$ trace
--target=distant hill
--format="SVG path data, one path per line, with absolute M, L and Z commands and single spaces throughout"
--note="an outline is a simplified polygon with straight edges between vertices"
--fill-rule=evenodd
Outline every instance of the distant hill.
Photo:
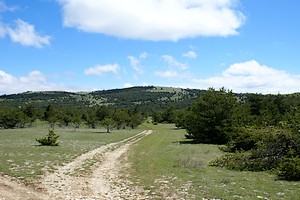
M 158 110 L 173 106 L 179 108 L 187 106 L 200 95 L 203 90 L 174 88 L 170 87 L 160 87 L 148 86 L 146 87 L 135 87 L 120 89 L 105 90 L 89 92 L 78 92 L 78 93 L 59 91 L 27 92 L 16 94 L 4 95 L 0 96 L 0 104 L 5 106 L 6 104 L 12 106 L 21 106 L 25 104 L 31 104 L 44 107 L 50 104 L 53 104 L 65 106 L 79 106 L 89 107 L 99 105 L 104 105 L 119 108 L 135 108 L 137 105 L 140 110 L 147 111 Z

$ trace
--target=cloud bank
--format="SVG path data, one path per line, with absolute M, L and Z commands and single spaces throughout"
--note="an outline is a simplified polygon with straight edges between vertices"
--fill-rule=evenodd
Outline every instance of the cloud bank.
M 63 17 L 63 22 L 66 27 L 73 27 L 87 32 L 98 33 L 115 36 L 120 38 L 135 39 L 158 41 L 164 40 L 175 41 L 186 38 L 191 38 L 201 36 L 225 36 L 236 35 L 239 29 L 243 24 L 245 20 L 245 16 L 236 8 L 237 0 L 143 0 L 96 0 L 57 0 L 62 7 Z
M 300 75 L 293 75 L 286 72 L 269 67 L 258 62 L 254 60 L 245 62 L 237 63 L 232 65 L 227 69 L 219 76 L 216 76 L 205 79 L 194 79 L 193 81 L 199 84 L 203 88 L 213 87 L 217 88 L 224 87 L 228 89 L 232 89 L 234 93 L 237 92 L 264 93 L 262 94 L 272 93 L 274 94 L 279 93 L 283 94 L 288 93 L 300 92 Z
M 16 77 L 1 70 L 0 71 L 0 94 L 7 94 L 18 93 L 28 91 L 54 91 L 59 90 L 74 91 L 77 89 L 74 87 L 70 87 L 63 84 L 57 84 L 48 82 L 47 77 L 47 76 L 39 71 L 33 71 L 28 74 L 29 75 L 18 77 Z
M 193 74 L 186 70 L 181 70 L 175 67 L 164 71 L 155 71 L 151 73 L 162 80 L 168 79 L 168 83 L 170 84 L 174 83 L 174 85 L 164 85 L 168 86 L 188 88 L 206 89 L 210 87 L 218 88 L 225 87 L 226 89 L 230 89 L 237 93 L 246 93 L 279 94 L 277 93 L 283 94 L 300 92 L 300 75 L 294 75 L 282 70 L 279 70 L 262 64 L 254 60 L 237 63 L 231 65 L 218 76 L 214 76 L 204 79 L 193 78 Z M 17 77 L 4 71 L 0 70 L 0 94 L 8 94 L 29 91 L 48 91 L 55 90 L 76 91 L 83 90 L 82 88 L 74 87 L 59 83 L 55 83 L 49 82 L 48 77 L 40 71 L 32 71 L 26 76 Z M 89 68 L 84 71 L 85 75 L 94 75 L 101 76 L 107 73 L 120 76 L 128 74 L 121 74 L 122 72 L 118 64 L 110 64 L 108 65 L 99 65 Z M 130 87 L 134 85 L 142 85 L 140 84 L 131 84 L 130 81 L 119 85 L 125 87 Z M 144 74 L 143 76 L 152 76 L 149 74 Z M 143 83 L 143 85 L 148 85 L 150 84 Z M 92 89 L 84 89 L 88 91 Z M 85 85 L 83 88 L 87 88 Z

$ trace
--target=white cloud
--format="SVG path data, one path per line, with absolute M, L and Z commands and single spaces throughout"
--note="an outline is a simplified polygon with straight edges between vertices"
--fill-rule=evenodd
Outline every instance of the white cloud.
M 35 31 L 35 27 L 32 25 L 20 19 L 16 20 L 15 21 L 15 27 L 7 26 L 2 26 L 2 31 L 4 31 L 4 36 L 5 34 L 9 36 L 13 42 L 20 43 L 21 45 L 28 46 L 33 46 L 37 48 L 41 48 L 46 45 L 49 45 L 51 37 L 46 35 L 46 36 L 41 35 Z M 1 26 L 0 28 L 0 33 L 1 31 Z
M 73 91 L 78 90 L 78 88 L 70 87 L 63 84 L 48 83 L 47 76 L 42 73 L 39 71 L 34 71 L 30 72 L 27 76 L 17 77 L 16 77 L 1 70 L 0 71 L 0 94 L 5 94 L 18 93 L 28 91 L 47 91 L 60 90 Z
M 169 65 L 170 67 L 179 69 L 180 70 L 185 70 L 189 68 L 190 67 L 186 64 L 184 63 L 182 63 L 178 61 L 173 57 L 169 55 L 163 55 L 162 57 L 163 61 Z
M 104 74 L 105 73 L 112 73 L 117 74 L 119 72 L 120 68 L 118 64 L 109 64 L 107 65 L 98 65 L 96 66 L 85 70 L 84 73 L 87 75 L 95 75 L 100 76 Z
M 219 88 L 224 86 L 226 88 L 231 89 L 235 92 L 240 92 L 267 93 L 291 93 L 300 91 L 300 76 L 290 74 L 284 71 L 278 70 L 261 64 L 254 60 L 238 63 L 232 65 L 221 74 L 223 75 L 213 77 L 206 79 L 194 80 L 195 83 L 201 84 L 201 88 L 206 88 L 211 87 Z
M 185 73 L 174 71 L 176 70 L 167 70 L 165 71 L 157 71 L 156 70 L 155 75 L 160 77 L 163 78 L 167 78 L 171 79 L 178 78 L 188 78 L 190 77 L 188 73 L 189 72 L 183 72 Z
M 154 41 L 167 40 L 175 41 L 181 39 L 202 36 L 228 36 L 237 34 L 237 29 L 241 27 L 245 20 L 244 15 L 236 8 L 237 0 L 145 0 L 96 0 L 57 0 L 62 7 L 63 15 L 63 22 L 66 27 L 74 27 L 87 32 L 99 33 L 124 38 L 150 40 Z
M 0 18 L 0 38 L 5 38 L 3 37 L 8 36 L 13 42 L 18 43 L 25 46 L 33 46 L 37 48 L 41 48 L 45 46 L 50 44 L 51 37 L 47 35 L 42 35 L 36 32 L 34 25 L 31 24 L 20 19 L 15 20 L 12 24 L 7 24 L 1 21 L 1 15 Z M 4 1 L 0 0 L 0 13 L 3 12 L 8 12 L 6 11 L 12 12 L 19 8 L 16 6 L 10 6 L 6 5 Z
M 150 85 L 146 82 L 141 83 L 136 85 L 130 84 L 132 83 L 127 83 L 123 84 L 123 88 L 128 88 L 136 86 L 148 86 Z
M 123 88 L 129 88 L 134 86 L 130 83 L 125 83 L 123 86 Z
M 148 57 L 148 53 L 146 52 L 142 52 L 139 57 L 142 59 L 146 59 Z
M 20 82 L 25 83 L 38 82 L 44 84 L 48 81 L 47 80 L 46 76 L 39 71 L 33 71 L 29 73 L 28 76 L 24 77 L 21 77 L 19 78 Z
M 190 77 L 188 69 L 190 69 L 189 68 L 188 64 L 177 61 L 177 59 L 172 56 L 168 55 L 164 55 L 160 58 L 162 58 L 163 62 L 167 64 L 168 65 L 168 69 L 163 71 L 156 71 L 155 74 L 157 76 L 164 78 L 174 79 L 179 78 L 188 78 Z
M 139 59 L 133 56 L 128 56 L 128 58 L 130 61 L 130 63 L 133 69 L 140 74 L 143 74 L 144 72 L 143 68 L 140 66 L 140 62 Z M 144 58 L 144 55 L 143 56 Z
M 1 82 L 0 86 L 1 85 L 0 87 L 2 87 L 1 90 L 3 90 L 3 87 L 6 85 L 11 85 L 17 81 L 17 79 L 11 75 L 4 72 L 5 71 L 0 70 L 0 84 Z
M 169 71 L 159 71 L 155 72 L 156 75 L 163 78 L 178 78 L 180 77 L 180 73 L 179 75 L 176 71 L 167 70 Z
M 194 51 L 190 51 L 188 52 L 183 54 L 183 57 L 190 58 L 196 58 L 198 56 L 196 52 Z
M 0 0 L 0 12 L 4 12 L 8 11 L 12 12 L 14 11 L 19 7 L 15 6 L 9 6 L 2 0 Z

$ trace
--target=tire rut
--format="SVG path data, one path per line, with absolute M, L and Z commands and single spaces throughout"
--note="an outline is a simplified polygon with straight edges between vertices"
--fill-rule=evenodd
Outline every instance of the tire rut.
M 122 184 L 122 180 L 118 177 L 120 168 L 121 167 L 119 158 L 128 150 L 130 146 L 137 142 L 144 137 L 152 133 L 152 130 L 147 130 L 119 142 L 111 143 L 86 153 L 78 157 L 73 161 L 57 169 L 54 173 L 48 174 L 42 179 L 39 187 L 45 191 L 49 199 L 123 199 L 131 193 L 130 189 Z M 94 164 L 91 171 L 88 173 L 83 173 L 80 171 L 84 171 L 84 166 L 89 160 L 93 160 Z

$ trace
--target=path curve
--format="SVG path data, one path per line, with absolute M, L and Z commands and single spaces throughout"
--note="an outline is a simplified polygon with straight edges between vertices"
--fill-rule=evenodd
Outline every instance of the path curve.
M 39 191 L 25 186 L 12 180 L 8 177 L 0 176 L 0 200 L 8 199 L 37 200 L 48 200 L 52 199 L 59 200 L 71 200 L 80 199 L 84 200 L 133 199 L 137 199 L 135 194 L 128 186 L 125 180 L 121 179 L 119 172 L 121 168 L 121 163 L 120 158 L 128 150 L 130 146 L 134 144 L 146 136 L 152 133 L 152 130 L 147 130 L 116 143 L 111 143 L 88 152 L 79 156 L 73 161 L 63 166 L 57 168 L 54 173 L 48 173 L 42 178 L 37 186 Z M 82 172 L 89 162 L 93 164 L 92 169 L 89 173 L 82 173 Z M 44 192 L 38 192 L 42 190 Z
M 93 150 L 76 158 L 75 160 L 59 168 L 53 173 L 45 176 L 41 183 L 41 187 L 47 192 L 50 198 L 61 199 L 120 199 L 129 193 L 127 187 L 127 191 L 116 185 L 120 185 L 118 177 L 120 168 L 120 162 L 119 158 L 127 151 L 129 147 L 144 137 L 152 133 L 153 131 L 147 130 L 119 142 L 109 144 Z M 98 162 L 94 167 L 90 174 L 82 175 L 83 174 L 74 175 L 78 170 L 80 171 L 86 162 L 92 159 L 99 159 Z

